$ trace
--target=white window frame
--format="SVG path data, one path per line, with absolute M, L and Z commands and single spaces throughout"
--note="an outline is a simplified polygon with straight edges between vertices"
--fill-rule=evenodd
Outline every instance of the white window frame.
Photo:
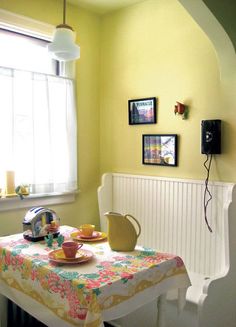
M 55 28 L 53 25 L 47 24 L 24 16 L 15 14 L 6 10 L 0 9 L 0 27 L 6 28 L 13 31 L 17 31 L 26 34 L 44 39 L 50 41 L 52 38 L 53 32 Z M 57 204 L 70 203 L 75 201 L 75 197 L 77 192 L 70 192 L 72 193 L 54 194 L 50 194 L 30 195 L 26 197 L 21 201 L 19 197 L 7 198 L 0 198 L 0 211 L 16 210 L 20 208 L 28 208 L 39 205 L 39 201 L 41 206 L 53 205 Z M 75 74 L 75 67 L 74 62 L 68 62 L 60 67 L 61 75 L 67 77 L 74 78 Z

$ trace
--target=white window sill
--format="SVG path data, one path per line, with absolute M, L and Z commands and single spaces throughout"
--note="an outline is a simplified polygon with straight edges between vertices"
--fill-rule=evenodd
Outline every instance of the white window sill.
M 0 198 L 0 211 L 5 211 L 16 210 L 22 208 L 28 208 L 36 206 L 44 206 L 60 204 L 66 203 L 70 203 L 75 201 L 75 194 L 77 193 L 64 193 L 62 194 L 46 194 L 30 195 L 25 197 L 21 200 L 19 196 L 6 198 Z

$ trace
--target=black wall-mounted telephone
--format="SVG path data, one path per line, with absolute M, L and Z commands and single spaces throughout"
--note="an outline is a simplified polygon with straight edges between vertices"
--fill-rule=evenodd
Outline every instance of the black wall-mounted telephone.
M 221 120 L 216 119 L 218 120 L 202 120 L 201 125 L 201 153 L 204 154 L 220 154 L 221 152 Z
M 205 181 L 204 200 L 204 215 L 205 221 L 209 231 L 212 232 L 212 230 L 208 222 L 207 213 L 207 207 L 212 198 L 212 196 L 209 187 L 208 189 L 208 184 L 210 172 L 211 165 L 213 154 L 220 154 L 221 152 L 221 120 L 217 119 L 218 120 L 202 120 L 201 125 L 201 152 L 202 154 L 206 154 L 206 159 L 204 163 L 204 167 L 206 168 L 207 172 L 207 176 Z

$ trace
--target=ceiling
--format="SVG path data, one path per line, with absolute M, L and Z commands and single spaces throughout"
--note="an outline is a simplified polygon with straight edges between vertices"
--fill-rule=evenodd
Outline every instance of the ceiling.
M 234 19 L 236 10 L 236 0 L 226 0 L 222 1 L 218 0 L 203 0 L 204 4 L 205 3 L 216 18 L 221 23 L 225 30 L 228 34 L 236 49 L 236 20 Z M 80 6 L 101 15 L 105 14 L 109 12 L 142 2 L 147 0 L 66 0 L 74 5 Z
M 87 9 L 99 14 L 105 14 L 111 11 L 119 9 L 131 5 L 145 1 L 146 0 L 68 0 L 68 2 L 75 5 L 79 5 L 79 6 Z

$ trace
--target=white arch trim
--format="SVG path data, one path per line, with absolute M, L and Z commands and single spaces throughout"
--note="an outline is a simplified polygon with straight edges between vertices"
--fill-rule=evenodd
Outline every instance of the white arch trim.
M 221 80 L 229 80 L 236 79 L 236 55 L 235 50 L 231 41 L 228 35 L 222 26 L 208 8 L 202 0 L 178 0 L 180 3 L 189 13 L 206 34 L 212 43 L 215 49 L 218 58 L 221 76 Z

